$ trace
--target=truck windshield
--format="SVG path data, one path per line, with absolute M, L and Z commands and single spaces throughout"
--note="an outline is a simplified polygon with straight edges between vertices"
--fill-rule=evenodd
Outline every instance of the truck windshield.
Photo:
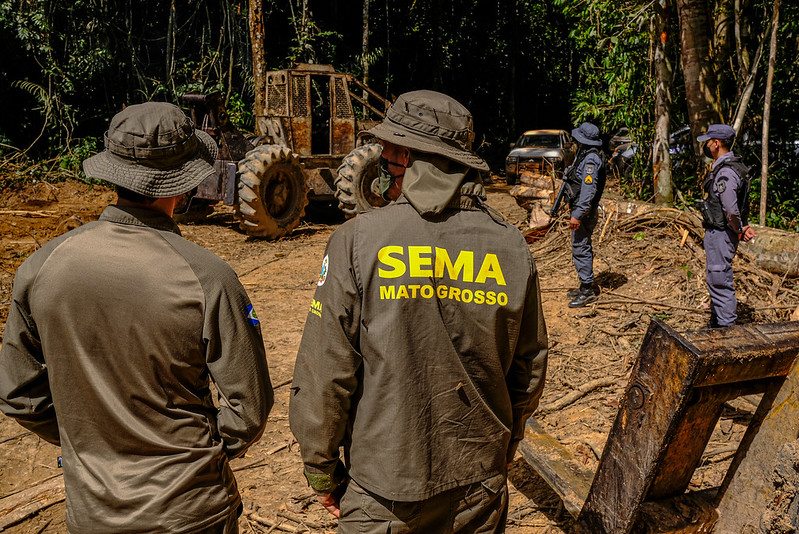
M 534 135 L 526 135 L 522 136 L 516 146 L 519 147 L 530 147 L 553 148 L 560 148 L 559 135 L 536 134 Z

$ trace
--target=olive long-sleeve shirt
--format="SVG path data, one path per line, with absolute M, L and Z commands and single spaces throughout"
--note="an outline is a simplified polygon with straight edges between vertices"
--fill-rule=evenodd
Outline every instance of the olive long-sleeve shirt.
M 250 301 L 232 269 L 221 258 L 181 237 L 171 217 L 150 210 L 109 206 L 99 219 L 51 241 L 26 260 L 16 273 L 11 306 L 0 356 L 0 410 L 62 449 L 67 505 L 67 525 L 70 532 L 189 532 L 216 523 L 234 511 L 241 501 L 228 459 L 243 453 L 262 433 L 273 398 L 260 327 Z M 211 380 L 218 391 L 218 409 L 211 398 Z
M 338 447 L 344 446 L 349 476 L 363 487 L 389 500 L 420 501 L 446 490 L 504 473 L 524 432 L 524 423 L 536 407 L 543 388 L 547 356 L 547 339 L 536 268 L 519 230 L 476 207 L 472 198 L 463 198 L 459 209 L 446 209 L 443 214 L 421 217 L 403 197 L 394 204 L 357 217 L 341 226 L 330 238 L 296 362 L 290 405 L 290 425 L 299 442 L 307 478 L 315 491 L 331 491 L 344 478 Z

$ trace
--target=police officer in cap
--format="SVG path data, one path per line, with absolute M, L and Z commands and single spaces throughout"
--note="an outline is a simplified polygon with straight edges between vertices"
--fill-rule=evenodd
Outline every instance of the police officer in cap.
M 542 391 L 547 358 L 547 340 L 536 268 L 521 233 L 484 204 L 485 192 L 478 172 L 489 166 L 470 149 L 474 133 L 470 111 L 449 96 L 432 91 L 415 91 L 398 96 L 382 123 L 369 131 L 382 142 L 382 192 L 395 202 L 347 221 L 331 235 L 296 361 L 289 414 L 290 426 L 300 445 L 306 477 L 321 504 L 339 519 L 339 533 L 503 532 L 508 509 L 507 470 Z
M 577 157 L 572 165 L 566 169 L 564 178 L 568 186 L 571 213 L 569 226 L 572 231 L 571 235 L 573 260 L 580 283 L 580 287 L 567 293 L 568 297 L 572 299 L 567 306 L 574 308 L 582 307 L 598 299 L 599 289 L 594 285 L 592 235 L 598 219 L 598 205 L 604 189 L 606 171 L 604 161 L 600 151 L 602 145 L 599 129 L 593 124 L 585 122 L 578 127 L 572 130 L 572 136 L 580 145 Z
M 703 152 L 706 157 L 713 159 L 711 170 L 703 182 L 704 200 L 701 205 L 705 228 L 704 245 L 706 253 L 706 281 L 711 300 L 711 319 L 707 326 L 714 328 L 734 325 L 737 318 L 732 263 L 739 241 L 748 241 L 756 236 L 748 222 L 749 200 L 749 182 L 747 178 L 748 167 L 730 150 L 736 134 L 732 127 L 722 124 L 712 124 L 704 135 L 699 136 L 697 140 L 703 143 Z

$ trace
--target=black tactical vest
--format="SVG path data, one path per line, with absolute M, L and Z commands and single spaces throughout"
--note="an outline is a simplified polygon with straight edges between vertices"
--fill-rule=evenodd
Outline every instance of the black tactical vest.
M 579 156 L 568 169 L 564 177 L 566 184 L 566 192 L 568 199 L 570 205 L 578 200 L 581 192 L 582 182 L 577 176 L 577 170 L 583 160 L 588 154 L 593 153 L 597 154 L 602 162 L 597 176 L 598 183 L 605 184 L 607 163 L 604 153 L 594 146 L 585 150 L 581 150 Z M 595 200 L 598 204 L 599 197 Z
M 710 172 L 703 182 L 704 199 L 700 204 L 700 209 L 706 227 L 721 229 L 727 228 L 727 222 L 720 197 L 713 187 L 716 175 L 722 168 L 730 167 L 740 179 L 740 186 L 737 193 L 737 203 L 742 224 L 748 220 L 750 206 L 749 195 L 751 179 L 750 168 L 742 162 L 741 157 L 734 156 L 726 159 Z

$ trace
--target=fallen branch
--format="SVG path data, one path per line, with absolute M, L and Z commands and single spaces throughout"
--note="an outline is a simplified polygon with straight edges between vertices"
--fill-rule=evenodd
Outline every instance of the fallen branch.
M 26 431 L 21 433 L 20 433 L 10 437 L 0 440 L 0 444 L 20 438 L 29 435 L 30 435 L 34 434 L 30 431 Z
M 31 487 L 4 497 L 0 501 L 0 530 L 19 522 L 47 507 L 65 500 L 65 489 L 62 475 L 59 474 L 39 482 Z
M 273 390 L 275 390 L 283 386 L 287 385 L 291 383 L 293 379 L 287 379 L 273 386 Z
M 607 217 L 605 224 L 604 224 L 598 240 L 598 244 L 601 244 L 604 236 L 609 224 L 611 221 L 614 215 L 618 210 L 618 206 L 614 205 L 611 210 Z
M 707 313 L 707 311 L 688 307 L 680 306 L 658 301 L 652 301 L 618 293 L 609 290 L 604 293 L 626 299 L 630 301 L 644 304 L 660 306 L 697 313 Z M 619 300 L 609 300 L 605 301 L 600 301 L 596 304 L 626 303 L 631 303 Z
M 10 215 L 30 217 L 36 217 L 47 218 L 56 217 L 57 213 L 55 212 L 39 210 L 34 211 L 26 210 L 0 210 L 0 215 Z
M 574 391 L 561 397 L 553 402 L 540 406 L 537 413 L 546 413 L 559 410 L 575 402 L 587 394 L 596 389 L 616 384 L 623 377 L 617 376 L 609 376 L 596 379 L 585 383 L 580 386 Z
M 286 510 L 281 510 L 277 512 L 277 516 L 284 518 L 301 525 L 320 530 L 335 528 L 337 525 L 337 521 L 332 521 L 325 523 L 320 523 L 309 520 Z
M 292 527 L 282 525 L 282 522 L 274 522 L 264 518 L 251 511 L 248 511 L 244 513 L 247 518 L 272 530 L 281 530 L 279 531 L 294 533 L 306 532 L 310 529 L 299 529 Z

